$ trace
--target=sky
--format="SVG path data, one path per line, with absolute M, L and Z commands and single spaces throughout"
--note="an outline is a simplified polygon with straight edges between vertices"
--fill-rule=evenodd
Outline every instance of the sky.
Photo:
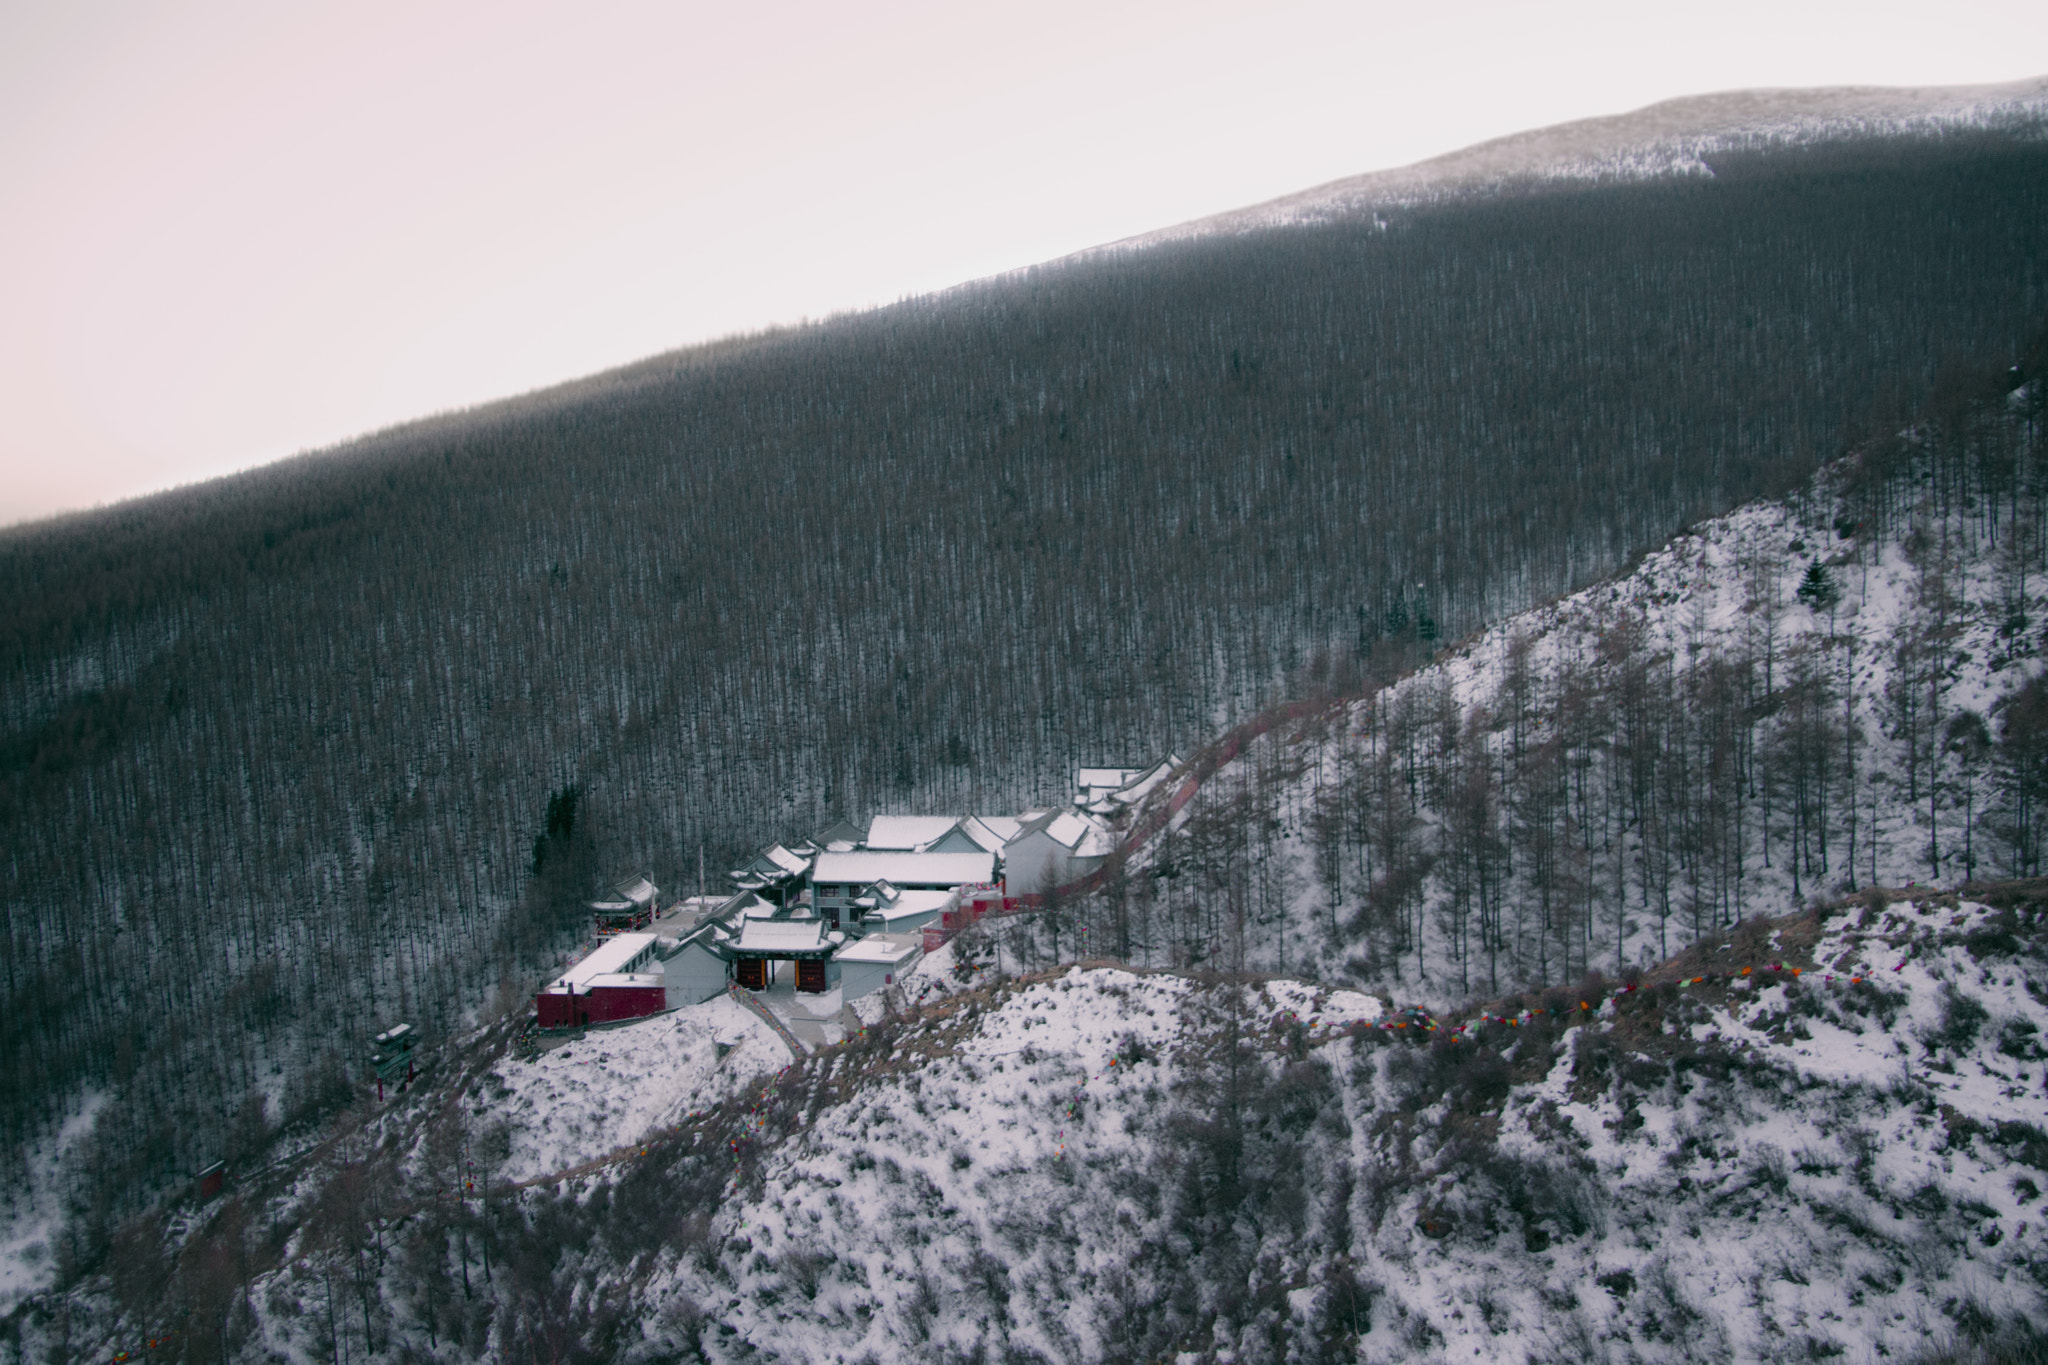
M 1973 84 L 2048 73 L 2048 33 L 2030 0 L 1767 0 L 1648 5 L 1639 0 L 1293 3 L 1151 0 L 699 4 L 270 0 L 0 0 L 0 525 L 93 506 L 317 449 L 396 423 L 554 384 L 701 340 L 873 306 L 1509 133 L 1714 90 L 1768 86 Z

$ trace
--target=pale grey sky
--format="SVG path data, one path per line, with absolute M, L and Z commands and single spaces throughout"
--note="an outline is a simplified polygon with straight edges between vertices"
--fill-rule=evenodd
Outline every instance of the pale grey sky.
M 0 8 L 0 524 L 104 502 L 317 448 L 392 423 L 545 385 L 717 335 L 884 302 L 1523 129 L 1712 90 L 1758 86 L 1966 84 L 2048 73 L 2048 30 L 2032 1 L 1735 0 L 1710 6 L 1593 0 L 1506 4 L 1043 0 L 1036 3 L 700 4 L 271 0 L 7 0 Z

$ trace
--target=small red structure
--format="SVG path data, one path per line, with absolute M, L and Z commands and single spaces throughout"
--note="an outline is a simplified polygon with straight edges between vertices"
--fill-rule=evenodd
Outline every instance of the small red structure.
M 666 1007 L 666 989 L 658 977 L 648 979 L 652 984 L 608 984 L 603 982 L 558 993 L 552 989 L 536 997 L 539 1026 L 544 1029 L 574 1028 L 660 1014 Z
M 943 912 L 937 924 L 929 925 L 923 930 L 924 951 L 935 951 L 955 934 L 988 916 L 1016 912 L 1021 902 L 1004 894 L 1004 885 L 992 883 L 960 887 L 957 893 L 957 904 Z
M 216 1161 L 201 1171 L 198 1176 L 198 1190 L 201 1200 L 209 1200 L 219 1195 L 223 1191 L 226 1165 L 225 1161 Z
M 641 969 L 653 965 L 657 937 L 650 933 L 629 933 L 612 936 L 536 996 L 537 1025 L 542 1029 L 576 1028 L 657 1014 L 668 1008 L 665 974 Z

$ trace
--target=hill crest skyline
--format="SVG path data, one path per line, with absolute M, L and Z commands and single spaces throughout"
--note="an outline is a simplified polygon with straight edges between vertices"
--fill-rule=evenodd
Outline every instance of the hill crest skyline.
M 2048 120 L 2048 74 L 2010 82 L 1960 86 L 1834 86 L 1732 90 L 1673 98 L 1617 114 L 1539 126 L 1410 164 L 1363 172 L 1269 200 L 1146 232 L 884 303 L 728 334 L 471 404 L 430 411 L 248 466 L 94 504 L 0 523 L 0 535 L 59 524 L 275 471 L 303 460 L 347 455 L 365 446 L 435 428 L 582 401 L 693 365 L 848 321 L 1025 278 L 1033 272 L 1225 234 L 1314 225 L 1367 214 L 1478 198 L 1519 188 L 1700 173 L 1706 155 L 1794 142 L 1894 137 L 1943 130 L 2019 127 Z

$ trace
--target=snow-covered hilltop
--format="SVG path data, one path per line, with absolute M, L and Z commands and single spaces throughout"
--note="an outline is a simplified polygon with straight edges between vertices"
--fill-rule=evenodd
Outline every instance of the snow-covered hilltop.
M 1859 137 L 1926 134 L 2037 123 L 2048 113 L 2048 75 L 2003 84 L 1961 87 L 1850 87 L 1732 91 L 1663 101 L 1629 113 L 1580 120 L 1498 138 L 1405 167 L 1353 176 L 1264 203 L 1134 237 L 1097 250 L 1113 252 L 1198 237 L 1361 217 L 1465 195 L 1549 183 L 1641 179 L 1655 176 L 1709 173 L 1705 157 L 1731 151 Z

